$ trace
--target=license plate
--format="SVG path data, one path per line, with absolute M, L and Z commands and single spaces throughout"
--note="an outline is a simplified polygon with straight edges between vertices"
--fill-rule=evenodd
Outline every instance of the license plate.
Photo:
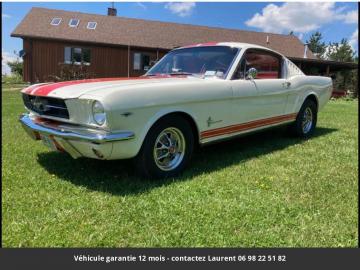
M 46 146 L 55 151 L 59 151 L 58 150 L 53 140 L 53 139 L 46 135 L 41 134 L 41 139 L 45 146 Z

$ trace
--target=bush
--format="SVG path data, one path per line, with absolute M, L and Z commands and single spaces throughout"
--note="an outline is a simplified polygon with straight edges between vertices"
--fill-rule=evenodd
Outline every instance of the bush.
M 11 69 L 11 73 L 14 74 L 22 76 L 23 74 L 23 62 L 18 61 L 20 60 L 16 60 L 12 62 L 7 62 L 7 64 L 10 68 Z
M 2 84 L 24 84 L 24 82 L 22 76 L 18 74 L 14 73 L 15 74 L 7 75 L 3 75 L 2 78 Z
M 55 81 L 62 81 L 77 80 L 93 78 L 95 77 L 95 74 L 88 71 L 88 66 L 86 65 L 66 64 L 62 63 L 58 65 L 60 65 L 60 71 L 59 75 L 51 75 L 50 74 L 49 79 Z

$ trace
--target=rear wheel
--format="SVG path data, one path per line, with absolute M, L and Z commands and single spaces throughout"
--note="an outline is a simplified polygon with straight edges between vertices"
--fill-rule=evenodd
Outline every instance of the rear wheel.
M 194 136 L 190 125 L 187 120 L 186 120 L 180 116 L 174 115 L 170 116 L 167 116 L 159 121 L 151 128 L 146 137 L 139 153 L 135 159 L 136 167 L 139 173 L 143 176 L 153 178 L 163 178 L 175 176 L 182 172 L 190 160 L 193 152 L 194 144 Z
M 317 107 L 316 103 L 312 100 L 311 99 L 307 99 L 302 106 L 297 116 L 295 123 L 294 123 L 290 126 L 292 133 L 296 136 L 304 138 L 307 138 L 313 134 L 316 126 L 317 120 Z

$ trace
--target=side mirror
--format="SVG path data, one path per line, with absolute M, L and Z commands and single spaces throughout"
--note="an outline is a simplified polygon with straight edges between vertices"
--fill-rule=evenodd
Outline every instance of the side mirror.
M 256 78 L 258 73 L 257 69 L 255 68 L 250 68 L 247 73 L 247 79 L 250 79 L 251 80 Z

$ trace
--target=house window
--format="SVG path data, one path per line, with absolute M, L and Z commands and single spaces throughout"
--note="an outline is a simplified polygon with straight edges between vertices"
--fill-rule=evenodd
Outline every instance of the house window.
M 147 71 L 150 67 L 150 56 L 142 53 L 134 53 L 133 62 L 133 69 L 136 70 L 143 71 Z
M 50 24 L 54 26 L 58 26 L 61 22 L 62 19 L 60 18 L 53 18 Z
M 81 63 L 82 61 L 82 49 L 80 48 L 72 48 L 72 62 L 77 63 Z
M 65 47 L 64 54 L 64 63 L 69 64 L 71 64 L 72 61 L 71 60 L 72 56 L 71 58 L 71 49 L 73 48 L 69 47 Z
M 90 65 L 91 61 L 91 57 L 90 49 L 88 48 L 69 47 L 65 47 L 64 54 L 64 61 L 66 64 L 70 64 L 81 65 L 81 64 L 86 65 Z
M 139 53 L 134 53 L 133 69 L 136 70 L 140 70 L 141 62 L 141 54 Z
M 88 22 L 87 27 L 87 29 L 91 29 L 94 30 L 96 28 L 97 24 L 96 22 Z
M 80 20 L 78 19 L 76 19 L 72 18 L 71 20 L 70 18 L 69 25 L 71 27 L 77 27 L 79 24 Z

